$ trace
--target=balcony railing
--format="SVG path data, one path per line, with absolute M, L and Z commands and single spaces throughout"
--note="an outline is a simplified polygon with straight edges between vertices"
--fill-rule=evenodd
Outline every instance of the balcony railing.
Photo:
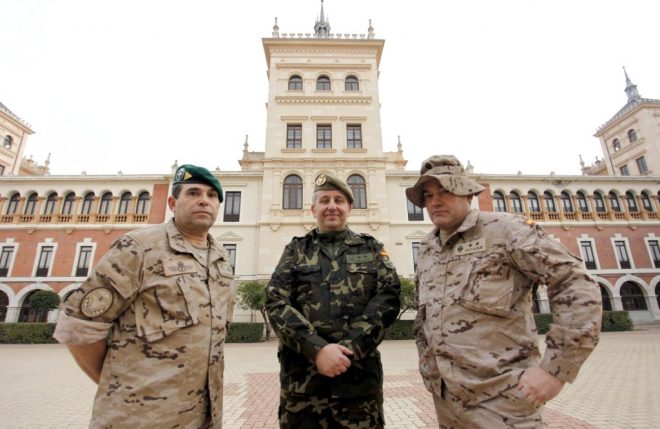
M 71 214 L 44 214 L 40 215 L 24 214 L 0 215 L 0 224 L 13 224 L 17 223 L 24 224 L 52 223 L 63 224 L 77 223 L 90 224 L 122 223 L 126 224 L 135 223 L 149 223 L 149 214 L 130 214 L 119 214 L 115 215 L 107 214 L 81 214 L 77 215 Z

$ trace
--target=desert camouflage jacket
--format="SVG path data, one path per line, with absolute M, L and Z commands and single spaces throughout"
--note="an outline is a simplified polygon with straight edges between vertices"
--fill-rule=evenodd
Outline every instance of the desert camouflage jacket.
M 383 374 L 377 346 L 382 341 L 386 328 L 392 324 L 398 315 L 400 304 L 400 283 L 395 269 L 381 243 L 366 234 L 357 234 L 349 230 L 339 233 L 319 234 L 316 229 L 302 237 L 296 237 L 287 245 L 268 285 L 266 306 L 269 318 L 280 340 L 279 358 L 281 365 L 281 387 L 286 394 L 345 398 L 372 395 L 381 391 Z M 340 343 L 353 351 L 352 364 L 348 371 L 340 376 L 330 379 L 318 374 L 314 363 L 317 352 L 328 343 Z
M 55 336 L 61 343 L 82 344 L 91 343 L 107 337 L 108 327 L 112 330 L 94 406 L 91 427 L 183 427 L 190 428 L 209 427 L 220 428 L 222 423 L 223 376 L 223 346 L 234 302 L 234 291 L 232 270 L 227 253 L 219 243 L 210 236 L 208 251 L 195 248 L 181 236 L 174 223 L 170 223 L 136 230 L 118 239 L 100 261 L 89 278 L 65 300 Z
M 428 388 L 440 395 L 440 381 L 466 405 L 478 404 L 517 384 L 519 377 L 527 367 L 537 365 L 564 381 L 574 381 L 580 367 L 598 342 L 601 320 L 601 297 L 597 284 L 586 272 L 580 260 L 574 256 L 558 241 L 547 236 L 541 228 L 530 221 L 507 214 L 482 212 L 472 210 L 457 231 L 441 245 L 435 228 L 421 243 L 417 270 L 415 299 L 418 309 L 415 325 L 416 339 L 420 355 L 426 358 L 420 370 Z M 532 289 L 537 285 L 546 285 L 554 323 L 546 336 L 547 349 L 541 360 L 532 310 Z

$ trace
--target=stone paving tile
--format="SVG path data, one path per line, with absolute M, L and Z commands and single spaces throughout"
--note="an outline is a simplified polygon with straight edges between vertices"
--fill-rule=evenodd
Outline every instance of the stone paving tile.
M 566 386 L 560 395 L 546 406 L 546 418 L 550 429 L 646 429 L 660 428 L 660 328 L 643 331 L 603 334 L 601 343 L 583 368 L 575 384 Z M 95 387 L 77 367 L 64 347 L 59 345 L 0 345 L 0 429 L 65 428 L 72 429 L 88 427 Z M 276 341 L 256 344 L 229 344 L 226 348 L 224 415 L 224 428 L 231 429 L 277 428 L 278 383 Z M 379 348 L 383 356 L 386 423 L 390 429 L 437 428 L 431 397 L 424 388 L 416 368 L 416 351 L 413 341 L 388 341 Z

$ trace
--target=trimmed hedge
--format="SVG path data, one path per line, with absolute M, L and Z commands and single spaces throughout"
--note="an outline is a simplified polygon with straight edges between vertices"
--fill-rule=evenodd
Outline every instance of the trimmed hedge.
M 0 323 L 0 343 L 7 344 L 42 344 L 57 343 L 52 337 L 55 327 L 55 323 Z
M 633 323 L 631 320 L 627 311 L 603 311 L 602 328 L 602 332 L 623 331 L 629 331 L 633 330 Z
M 387 330 L 385 336 L 385 340 L 404 340 L 413 339 L 413 328 L 414 320 L 399 320 L 401 319 L 395 321 L 393 325 Z
M 225 343 L 250 343 L 263 341 L 264 323 L 245 323 L 231 322 L 229 332 Z
M 552 315 L 548 313 L 535 313 L 534 316 L 536 326 L 538 334 L 544 334 L 548 332 L 550 325 L 553 321 Z

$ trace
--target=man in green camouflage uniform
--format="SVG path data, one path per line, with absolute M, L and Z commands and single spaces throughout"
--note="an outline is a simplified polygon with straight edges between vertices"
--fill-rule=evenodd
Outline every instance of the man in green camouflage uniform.
M 175 217 L 166 224 L 135 230 L 118 239 L 100 261 L 89 278 L 65 300 L 54 337 L 68 346 L 78 364 L 98 386 L 90 428 L 221 428 L 224 366 L 223 347 L 234 302 L 234 288 L 232 270 L 227 252 L 208 232 L 215 221 L 223 197 L 219 181 L 206 169 L 184 164 L 177 170 L 171 196 L 167 201 Z M 111 339 L 105 342 L 110 329 Z
M 314 428 L 380 428 L 384 426 L 382 385 L 383 375 L 378 347 L 386 330 L 396 320 L 400 305 L 400 285 L 396 271 L 381 243 L 369 235 L 355 233 L 346 227 L 354 197 L 346 183 L 330 174 L 318 176 L 315 185 L 312 212 L 317 222 L 317 228 L 304 236 L 293 238 L 286 248 L 267 288 L 266 306 L 269 318 L 280 340 L 279 352 L 281 389 L 279 416 L 281 428 L 301 429 Z
M 420 370 L 426 387 L 432 392 L 440 428 L 543 428 L 542 405 L 557 395 L 565 383 L 574 381 L 580 367 L 598 342 L 601 320 L 601 297 L 597 285 L 586 272 L 580 260 L 531 221 L 505 213 L 482 212 L 470 208 L 472 197 L 485 189 L 466 175 L 459 161 L 454 156 L 433 156 L 423 162 L 419 181 L 406 191 L 408 199 L 417 206 L 426 208 L 435 228 L 421 243 L 417 270 L 415 299 L 418 309 L 415 325 L 416 339 L 420 357 Z M 534 285 L 546 285 L 554 322 L 546 337 L 546 353 L 540 356 L 532 308 L 532 293 Z

